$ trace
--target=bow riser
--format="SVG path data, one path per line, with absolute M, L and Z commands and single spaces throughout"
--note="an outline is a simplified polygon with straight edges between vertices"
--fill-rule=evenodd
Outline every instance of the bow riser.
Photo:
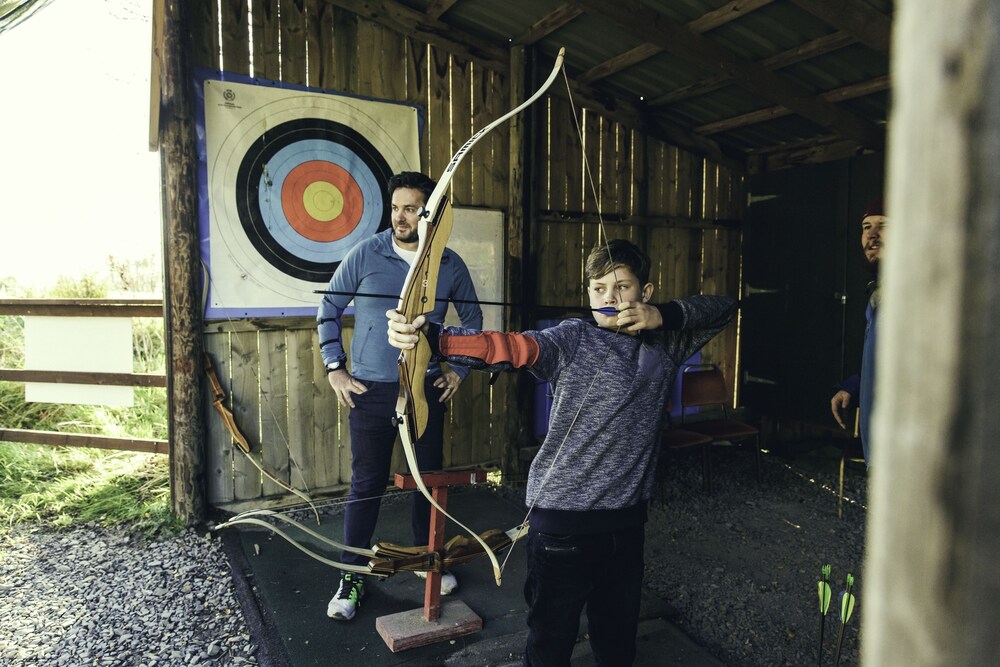
M 435 217 L 429 220 L 422 218 L 418 224 L 419 243 L 418 248 L 418 259 L 410 269 L 402 291 L 406 298 L 401 298 L 397 310 L 412 322 L 416 317 L 432 312 L 436 304 L 436 292 L 441 258 L 453 227 L 453 214 L 447 198 Z M 400 393 L 396 408 L 398 425 L 404 426 L 400 419 L 408 421 L 406 425 L 414 443 L 425 433 L 428 420 L 427 402 L 424 390 L 424 372 L 431 360 L 431 351 L 425 337 L 421 334 L 416 349 L 401 352 L 399 359 Z

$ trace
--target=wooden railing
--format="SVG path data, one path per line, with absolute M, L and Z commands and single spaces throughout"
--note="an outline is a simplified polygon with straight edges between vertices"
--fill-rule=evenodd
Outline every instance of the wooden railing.
M 0 299 L 0 316 L 116 317 L 163 317 L 163 302 L 157 299 Z M 167 454 L 169 449 L 167 440 L 6 428 L 0 423 L 0 441 L 59 446 L 70 446 Z M 23 382 L 87 384 L 101 386 L 166 387 L 166 376 L 162 374 L 93 372 L 12 369 L 0 368 L 0 381 Z

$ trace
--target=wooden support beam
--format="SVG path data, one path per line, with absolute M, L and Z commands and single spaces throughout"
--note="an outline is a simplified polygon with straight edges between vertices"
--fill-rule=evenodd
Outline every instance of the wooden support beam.
M 884 143 L 884 130 L 873 123 L 814 95 L 802 85 L 773 73 L 759 64 L 742 58 L 710 39 L 687 30 L 684 26 L 634 0 L 623 0 L 612 5 L 602 0 L 573 0 L 574 4 L 591 14 L 666 50 L 710 72 L 721 72 L 730 77 L 755 94 L 787 107 L 816 124 L 869 147 L 881 147 Z
M 630 50 L 620 54 L 588 70 L 577 77 L 581 83 L 590 83 L 605 78 L 645 60 L 664 51 L 660 47 L 645 43 Z
M 890 48 L 891 18 L 859 0 L 791 0 L 799 7 L 836 28 L 854 35 L 859 41 L 880 52 L 888 53 Z
M 719 120 L 693 128 L 694 132 L 707 135 L 726 131 L 741 127 L 763 122 L 792 114 L 790 110 L 783 106 L 774 106 Z M 860 82 L 822 93 L 821 97 L 832 102 L 838 102 L 887 90 L 890 86 L 888 74 L 865 81 Z
M 824 136 L 787 144 L 753 152 L 747 159 L 747 170 L 750 174 L 777 170 L 807 164 L 815 164 L 848 158 L 872 151 L 866 149 L 853 140 L 846 140 L 836 136 L 824 135 Z
M 516 46 L 528 46 L 535 43 L 573 20 L 582 14 L 582 10 L 570 5 L 562 5 L 532 24 L 527 31 L 512 40 L 512 44 Z
M 685 27 L 694 32 L 700 34 L 704 33 L 738 19 L 755 10 L 770 4 L 776 0 L 732 0 L 715 10 L 710 11 L 687 23 Z
M 721 26 L 742 16 L 748 12 L 774 2 L 774 0 L 733 0 L 725 5 L 685 24 L 685 27 L 695 33 L 700 34 Z M 584 83 L 590 83 L 607 77 L 663 52 L 663 47 L 645 43 L 597 65 L 577 78 Z
M 426 9 L 424 13 L 433 18 L 438 19 L 450 9 L 458 0 L 432 0 Z
M 770 70 L 775 70 L 832 52 L 856 42 L 856 38 L 846 32 L 838 31 L 758 61 L 760 65 Z M 732 80 L 726 75 L 707 78 L 668 92 L 651 100 L 648 104 L 651 107 L 662 106 L 709 93 L 732 84 Z
M 464 32 L 434 17 L 391 0 L 322 0 L 328 4 L 345 9 L 361 17 L 387 27 L 409 37 L 443 48 L 453 55 L 476 61 L 502 74 L 507 74 L 509 65 L 508 49 Z
M 189 526 L 204 519 L 206 508 L 203 441 L 204 426 L 200 377 L 203 343 L 201 333 L 200 264 L 196 173 L 197 161 L 188 44 L 190 31 L 189 15 L 195 0 L 164 3 L 164 42 L 162 58 L 160 147 L 164 230 L 164 313 L 166 334 L 168 426 L 169 430 L 172 508 L 176 515 Z

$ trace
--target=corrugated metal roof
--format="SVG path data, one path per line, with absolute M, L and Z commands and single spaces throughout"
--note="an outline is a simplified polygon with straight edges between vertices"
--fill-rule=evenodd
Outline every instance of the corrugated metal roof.
M 892 8 L 892 0 L 843 0 L 831 9 L 824 0 L 624 0 L 613 2 L 584 0 L 455 0 L 438 20 L 494 45 L 505 47 L 524 39 L 536 25 L 569 9 L 579 14 L 534 41 L 533 47 L 551 59 L 562 46 L 567 49 L 566 68 L 571 77 L 580 79 L 593 69 L 652 42 L 655 47 L 646 58 L 589 84 L 595 91 L 611 94 L 639 109 L 651 127 L 666 125 L 689 134 L 703 145 L 706 138 L 717 146 L 718 154 L 739 159 L 813 141 L 819 144 L 839 142 L 844 150 L 880 149 L 888 110 L 888 29 Z M 401 0 L 401 4 L 423 12 L 449 4 L 426 0 Z M 684 28 L 681 41 L 673 43 L 650 29 L 654 25 L 668 36 L 676 25 Z M 725 81 L 701 90 L 682 92 L 725 73 Z M 795 113 L 782 109 L 782 101 L 798 106 Z M 796 49 L 810 49 L 808 57 L 794 57 Z M 813 48 L 825 43 L 834 43 L 828 50 Z M 693 49 L 678 49 L 679 43 L 695 45 Z M 780 59 L 778 65 L 767 65 L 769 59 Z

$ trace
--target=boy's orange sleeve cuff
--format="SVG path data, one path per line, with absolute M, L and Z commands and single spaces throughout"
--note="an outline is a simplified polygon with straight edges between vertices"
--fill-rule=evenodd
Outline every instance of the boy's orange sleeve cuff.
M 439 350 L 444 357 L 459 356 L 470 357 L 482 360 L 488 365 L 508 363 L 516 368 L 532 366 L 538 358 L 540 349 L 537 340 L 525 334 L 496 332 L 484 332 L 471 335 L 455 335 L 443 334 L 439 341 Z

